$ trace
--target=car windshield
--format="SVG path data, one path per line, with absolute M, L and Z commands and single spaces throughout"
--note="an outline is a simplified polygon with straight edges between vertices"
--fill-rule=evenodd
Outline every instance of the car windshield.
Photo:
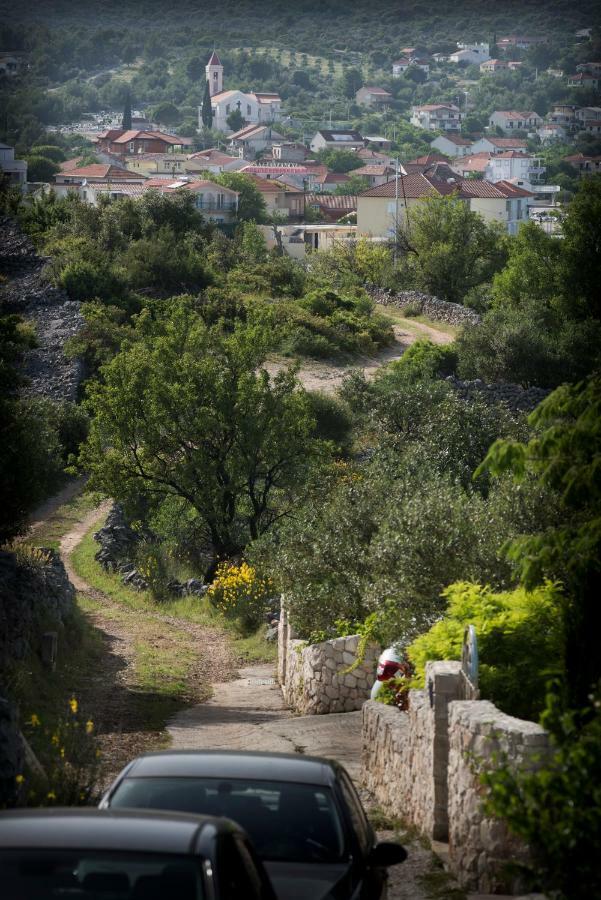
M 149 808 L 211 814 L 230 818 L 243 827 L 250 836 L 259 855 L 265 860 L 276 860 L 300 862 L 340 862 L 344 856 L 344 840 L 339 815 L 330 789 L 320 785 L 274 782 L 237 779 L 154 777 L 124 779 L 110 800 L 112 807 Z
M 0 850 L 0 880 L 2 900 L 51 900 L 61 898 L 65 900 L 110 900 L 157 900 L 176 896 L 180 900 L 202 900 L 205 896 L 199 864 L 189 858 L 173 855 L 59 849 L 53 850 Z

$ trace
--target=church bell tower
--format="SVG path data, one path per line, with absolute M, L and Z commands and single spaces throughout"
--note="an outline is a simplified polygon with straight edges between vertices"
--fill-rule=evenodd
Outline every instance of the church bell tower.
M 223 73 L 224 69 L 216 52 L 214 51 L 206 66 L 206 79 L 209 83 L 211 96 L 215 95 L 223 90 Z

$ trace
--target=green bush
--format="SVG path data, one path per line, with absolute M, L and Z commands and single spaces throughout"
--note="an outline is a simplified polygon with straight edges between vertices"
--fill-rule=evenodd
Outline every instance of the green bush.
M 545 704 L 546 684 L 550 674 L 562 669 L 562 644 L 560 620 L 560 594 L 557 586 L 549 583 L 530 592 L 522 588 L 496 594 L 489 588 L 466 582 L 459 582 L 449 586 L 442 594 L 448 601 L 447 614 L 426 633 L 415 639 L 408 649 L 408 655 L 423 679 L 427 660 L 460 659 L 464 631 L 467 625 L 473 625 L 477 632 L 480 665 L 479 682 L 482 698 L 490 700 L 507 714 L 534 720 L 539 718 Z
M 352 421 L 349 409 L 344 403 L 335 397 L 317 391 L 308 393 L 311 413 L 315 420 L 316 424 L 315 430 L 318 437 L 325 440 L 331 441 L 339 447 L 343 447 L 347 444 L 352 426 Z
M 560 691 L 555 688 L 548 696 L 542 723 L 551 734 L 552 753 L 536 771 L 514 771 L 502 764 L 482 775 L 482 781 L 490 790 L 485 805 L 488 812 L 505 820 L 511 831 L 526 841 L 530 848 L 534 864 L 530 867 L 531 887 L 559 900 L 590 900 L 601 895 L 601 869 L 599 862 L 601 851 L 601 695 L 598 690 L 591 698 L 591 706 L 581 711 L 564 711 L 559 701 Z
M 84 301 L 99 298 L 105 300 L 109 300 L 119 293 L 119 281 L 104 263 L 97 264 L 80 259 L 68 264 L 61 272 L 59 279 L 60 285 L 65 289 L 72 300 Z
M 377 380 L 391 381 L 399 376 L 413 381 L 426 378 L 444 377 L 455 374 L 457 366 L 457 353 L 452 345 L 437 345 L 428 340 L 418 340 L 405 351 L 400 359 L 396 360 L 378 372 Z

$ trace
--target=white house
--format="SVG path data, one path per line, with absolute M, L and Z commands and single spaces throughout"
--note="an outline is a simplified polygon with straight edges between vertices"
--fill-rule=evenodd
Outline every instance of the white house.
M 27 180 L 27 161 L 14 158 L 14 148 L 6 144 L 0 143 L 0 170 L 3 179 L 7 179 L 9 185 L 18 187 L 24 191 Z
M 546 122 L 537 129 L 537 134 L 543 144 L 547 144 L 556 141 L 563 141 L 568 137 L 569 130 L 566 126 L 558 123 Z
M 541 164 L 540 158 L 514 151 L 508 151 L 491 155 L 485 169 L 485 179 L 494 183 L 514 179 L 531 183 L 539 182 L 546 169 Z
M 411 124 L 429 130 L 434 131 L 438 130 L 445 131 L 460 131 L 462 115 L 460 109 L 456 106 L 452 104 L 430 104 L 428 105 L 416 106 L 412 107 Z
M 317 131 L 310 143 L 310 148 L 313 154 L 323 149 L 333 149 L 350 150 L 354 152 L 364 147 L 364 140 L 359 132 L 352 130 L 322 130 Z
M 209 82 L 213 117 L 213 127 L 227 133 L 232 131 L 227 122 L 228 115 L 238 110 L 248 126 L 261 123 L 272 123 L 281 119 L 281 97 L 275 93 L 261 93 L 255 92 L 247 93 L 237 90 L 224 90 L 224 68 L 214 51 L 206 67 L 206 80 Z M 202 127 L 201 107 L 199 107 L 199 131 Z
M 447 156 L 452 158 L 464 156 L 471 152 L 472 145 L 472 141 L 451 132 L 450 133 L 437 137 L 430 145 L 433 149 Z
M 410 66 L 411 62 L 410 58 L 406 57 L 402 57 L 392 63 L 392 77 L 401 77 L 407 70 Z
M 491 153 L 498 153 L 512 150 L 520 152 L 527 152 L 527 139 L 519 137 L 502 137 L 485 136 L 473 142 L 470 153 L 475 154 L 482 152 Z
M 509 110 L 505 111 L 494 111 L 490 116 L 488 125 L 492 128 L 499 127 L 504 133 L 509 134 L 513 131 L 534 131 L 543 123 L 543 119 L 534 111 L 524 111 Z
M 474 43 L 458 42 L 458 49 L 448 57 L 448 61 L 454 63 L 464 62 L 470 64 L 479 64 L 490 59 L 489 44 L 485 42 L 479 43 Z

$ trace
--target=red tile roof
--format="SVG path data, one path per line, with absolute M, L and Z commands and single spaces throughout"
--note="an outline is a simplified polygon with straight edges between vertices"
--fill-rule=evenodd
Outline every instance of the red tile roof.
M 158 131 L 129 130 L 121 133 L 119 137 L 111 138 L 112 143 L 122 144 L 137 140 L 159 140 L 172 145 L 181 145 L 191 143 L 191 139 L 187 138 L 183 138 Z
M 503 180 L 495 183 L 495 186 L 509 199 L 512 197 L 531 197 L 535 196 L 533 193 L 526 190 L 505 180 Z
M 138 180 L 145 179 L 143 175 L 134 173 L 127 169 L 119 166 L 104 164 L 91 164 L 91 165 L 79 168 L 75 168 L 57 173 L 58 177 L 63 178 L 76 178 L 80 180 L 91 178 L 104 179 L 108 178 L 113 179 L 125 178 L 131 180 Z
M 207 64 L 208 65 L 213 65 L 220 66 L 222 65 L 220 60 L 216 52 L 214 50 Z
M 398 192 L 399 198 L 417 199 L 427 196 L 432 193 L 437 193 L 441 195 L 449 195 L 458 189 L 460 183 L 450 184 L 448 182 L 436 181 L 421 173 L 414 173 L 399 179 Z M 388 198 L 397 196 L 396 179 L 385 183 L 362 192 L 359 196 L 364 197 L 381 197 Z
M 493 137 L 485 136 L 485 139 L 489 141 L 493 146 L 500 147 L 514 147 L 521 146 L 526 147 L 527 143 L 526 139 L 520 138 L 511 138 Z
M 357 209 L 357 195 L 337 195 L 317 193 L 308 193 L 306 196 L 306 205 L 318 206 L 324 209 L 331 210 L 339 210 L 344 213 L 345 212 L 353 211 Z

